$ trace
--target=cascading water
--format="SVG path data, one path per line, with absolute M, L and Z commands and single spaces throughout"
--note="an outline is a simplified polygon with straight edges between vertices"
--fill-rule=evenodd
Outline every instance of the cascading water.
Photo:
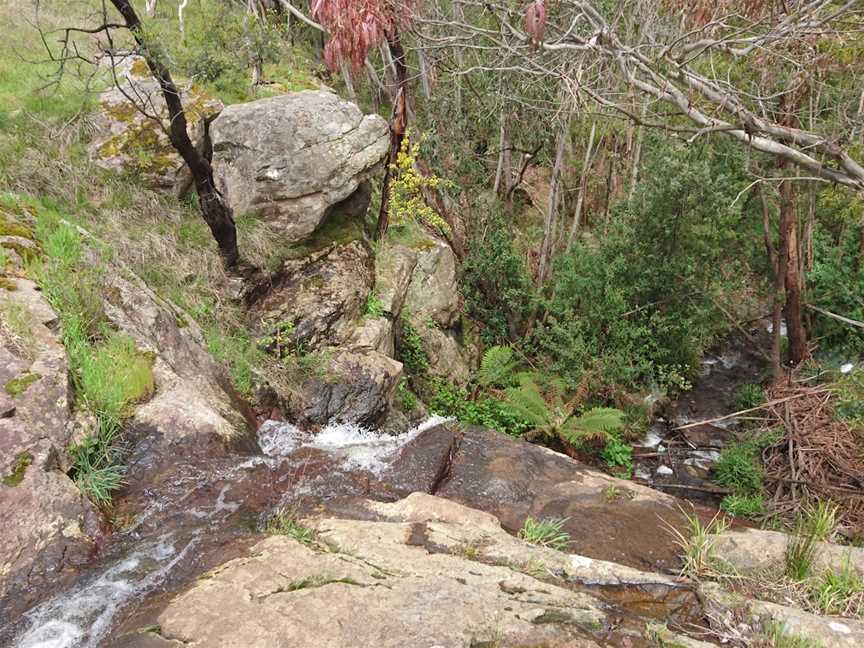
M 350 423 L 331 423 L 316 433 L 305 432 L 290 423 L 267 421 L 259 427 L 258 438 L 263 455 L 237 457 L 200 464 L 178 466 L 176 477 L 169 486 L 153 495 L 145 509 L 138 514 L 135 524 L 115 539 L 123 548 L 119 556 L 105 563 L 94 573 L 82 576 L 74 585 L 37 606 L 12 626 L 0 628 L 0 645 L 7 641 L 18 648 L 95 648 L 100 646 L 129 605 L 165 584 L 176 570 L 208 542 L 212 545 L 223 527 L 228 526 L 244 505 L 255 507 L 256 502 L 246 502 L 243 497 L 251 491 L 248 483 L 281 474 L 275 482 L 286 491 L 272 495 L 284 498 L 314 489 L 315 481 L 301 485 L 291 464 L 293 455 L 304 449 L 313 449 L 330 457 L 337 469 L 381 476 L 403 447 L 423 432 L 449 420 L 434 416 L 400 435 L 383 435 Z

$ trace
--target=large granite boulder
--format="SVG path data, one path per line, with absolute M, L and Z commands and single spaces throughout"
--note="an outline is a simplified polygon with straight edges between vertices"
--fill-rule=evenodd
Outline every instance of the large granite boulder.
M 182 159 L 172 146 L 167 135 L 168 111 L 158 83 L 151 75 L 144 60 L 139 57 L 129 57 L 115 67 L 116 84 L 99 96 L 99 107 L 94 116 L 95 135 L 89 147 L 90 156 L 98 166 L 113 171 L 138 174 L 153 187 L 182 195 L 191 185 L 191 175 Z M 190 139 L 199 150 L 206 151 L 208 125 L 223 109 L 223 103 L 191 83 L 178 82 Z
M 213 162 L 219 188 L 236 213 L 256 212 L 268 222 L 274 233 L 287 243 L 299 241 L 311 235 L 334 208 L 362 215 L 368 205 L 368 199 L 352 201 L 352 197 L 372 175 L 379 171 L 389 146 L 388 126 L 379 115 L 364 115 L 357 106 L 328 91 L 306 91 L 230 106 L 211 124 L 210 133 L 213 149 Z
M 394 243 L 379 246 L 376 262 L 375 294 L 384 315 L 394 321 L 405 319 L 418 336 L 428 360 L 430 374 L 460 384 L 466 383 L 470 376 L 470 355 L 461 343 L 458 329 L 461 323 L 462 300 L 458 290 L 457 261 L 452 249 L 444 242 L 430 238 L 413 247 Z M 404 330 L 404 324 L 395 328 Z
M 98 514 L 64 471 L 67 447 L 71 439 L 71 396 L 66 355 L 58 335 L 56 315 L 32 282 L 19 278 L 6 278 L 0 290 L 0 608 L 22 609 L 48 584 L 57 584 L 72 576 L 75 567 L 90 558 L 98 531 Z

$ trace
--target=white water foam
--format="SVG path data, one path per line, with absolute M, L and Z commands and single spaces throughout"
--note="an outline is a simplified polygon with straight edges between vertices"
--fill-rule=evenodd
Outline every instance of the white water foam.
M 258 440 L 263 452 L 267 455 L 275 457 L 285 456 L 302 447 L 315 448 L 341 457 L 347 465 L 377 473 L 387 466 L 387 460 L 394 455 L 397 451 L 424 431 L 453 419 L 435 415 L 429 418 L 417 426 L 401 434 L 395 435 L 386 435 L 352 423 L 329 423 L 316 434 L 303 431 L 290 423 L 274 421 L 265 421 L 258 430 Z
M 171 569 L 198 541 L 194 538 L 179 551 L 172 540 L 171 534 L 166 534 L 154 543 L 147 544 L 111 566 L 100 574 L 45 602 L 26 614 L 27 628 L 16 642 L 17 648 L 96 648 L 104 636 L 109 632 L 116 613 L 131 601 L 160 584 Z

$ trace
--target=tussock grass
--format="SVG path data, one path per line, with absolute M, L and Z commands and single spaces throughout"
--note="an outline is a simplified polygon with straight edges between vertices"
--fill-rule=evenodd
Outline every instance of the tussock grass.
M 568 518 L 535 519 L 529 516 L 518 533 L 519 538 L 533 545 L 564 551 L 571 542 L 571 535 L 562 529 L 563 525 L 567 522 Z
M 263 527 L 263 531 L 268 534 L 275 535 L 285 535 L 305 545 L 312 545 L 316 543 L 318 539 L 318 531 L 301 523 L 297 512 L 284 508 L 280 508 L 273 512 L 267 519 Z
M 705 525 L 696 514 L 687 514 L 682 510 L 687 522 L 687 532 L 680 531 L 667 521 L 663 521 L 673 538 L 674 543 L 682 550 L 682 563 L 681 574 L 696 578 L 718 574 L 718 563 L 714 550 L 718 535 L 723 533 L 728 527 L 729 523 L 719 512 Z

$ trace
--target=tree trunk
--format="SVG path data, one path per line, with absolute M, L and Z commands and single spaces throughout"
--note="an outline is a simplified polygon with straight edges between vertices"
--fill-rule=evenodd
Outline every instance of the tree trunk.
M 146 13 L 149 18 L 155 18 L 157 11 L 157 0 L 146 0 Z
M 592 121 L 588 144 L 585 153 L 579 187 L 579 193 L 574 211 L 574 215 L 570 231 L 568 237 L 566 249 L 569 251 L 573 243 L 575 235 L 579 228 L 581 223 L 581 214 L 587 189 L 588 174 L 591 163 L 594 141 L 596 130 L 596 122 Z
M 143 56 L 153 77 L 157 80 L 168 109 L 169 118 L 168 137 L 173 147 L 183 159 L 190 170 L 199 200 L 201 213 L 218 245 L 225 267 L 234 267 L 239 259 L 235 225 L 231 209 L 224 201 L 215 184 L 211 165 L 207 159 L 193 144 L 188 134 L 187 122 L 179 91 L 165 65 L 149 52 L 145 44 L 142 26 L 130 0 L 110 0 L 124 19 L 127 28 L 132 34 L 138 46 L 139 53 Z
M 800 268 L 797 213 L 795 208 L 796 190 L 792 180 L 783 180 L 780 185 L 780 224 L 781 238 L 785 252 L 785 283 L 786 299 L 785 312 L 789 345 L 790 361 L 797 365 L 807 357 L 807 338 L 803 323 L 802 301 L 801 297 L 802 287 Z
M 390 147 L 382 185 L 381 200 L 375 236 L 375 240 L 380 240 L 386 232 L 389 224 L 389 208 L 390 186 L 392 175 L 391 167 L 397 162 L 398 155 L 402 145 L 407 127 L 408 104 L 407 95 L 407 70 L 405 54 L 398 31 L 387 35 L 388 48 L 395 69 L 397 89 L 390 126 Z
M 781 342 L 782 314 L 785 297 L 785 249 L 781 249 L 779 255 L 774 245 L 771 236 L 770 215 L 768 203 L 763 190 L 759 189 L 762 211 L 762 220 L 764 240 L 767 254 L 774 273 L 774 293 L 772 303 L 772 335 L 771 356 L 772 374 L 775 381 L 779 381 L 783 376 L 783 370 L 781 354 Z M 781 238 L 781 248 L 783 244 Z

